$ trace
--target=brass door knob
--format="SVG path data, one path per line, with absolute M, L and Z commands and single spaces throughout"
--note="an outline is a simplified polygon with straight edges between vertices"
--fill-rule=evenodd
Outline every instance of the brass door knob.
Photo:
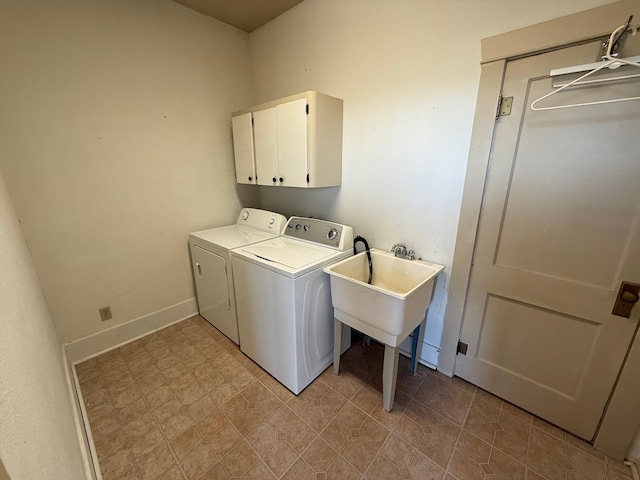
M 639 301 L 640 288 L 640 284 L 622 281 L 612 312 L 612 314 L 628 318 L 631 316 L 631 312 L 634 306 Z

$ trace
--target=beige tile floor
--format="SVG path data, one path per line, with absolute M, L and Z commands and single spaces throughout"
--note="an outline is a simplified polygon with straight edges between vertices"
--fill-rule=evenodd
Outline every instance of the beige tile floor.
M 628 467 L 592 449 L 589 445 L 523 411 L 459 379 L 451 379 L 421 366 L 416 377 L 409 374 L 408 359 L 401 357 L 395 407 L 390 414 L 382 410 L 381 380 L 382 346 L 355 344 L 343 357 L 339 377 L 330 368 L 296 397 L 240 352 L 238 348 L 198 315 L 75 366 L 104 480 L 195 479 L 216 479 L 377 480 L 408 479 L 434 480 L 630 480 Z

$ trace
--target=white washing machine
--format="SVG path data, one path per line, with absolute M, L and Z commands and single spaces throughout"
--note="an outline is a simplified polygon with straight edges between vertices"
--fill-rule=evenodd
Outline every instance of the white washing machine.
M 239 343 L 236 308 L 230 250 L 239 247 L 270 239 L 280 235 L 286 223 L 286 217 L 280 214 L 259 209 L 243 208 L 240 213 L 236 224 L 192 233 L 189 236 L 189 240 L 194 278 L 196 287 L 199 312 L 209 322 L 237 344 Z
M 323 272 L 323 267 L 352 255 L 353 241 L 353 231 L 351 227 L 317 219 L 301 217 L 291 217 L 281 237 L 236 249 L 232 251 L 241 350 L 295 394 L 299 393 L 333 362 L 333 337 L 334 315 L 331 299 L 329 275 Z M 345 329 L 343 345 L 345 351 L 350 345 L 350 329 Z

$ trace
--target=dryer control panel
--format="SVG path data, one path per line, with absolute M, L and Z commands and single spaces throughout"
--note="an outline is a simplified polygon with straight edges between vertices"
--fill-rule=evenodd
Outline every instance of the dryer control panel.
M 286 217 L 280 214 L 273 212 L 259 209 L 247 208 L 243 208 L 238 216 L 237 225 L 241 225 L 262 231 L 275 233 L 280 235 L 287 221 Z
M 295 216 L 290 218 L 282 235 L 332 248 L 341 251 L 345 251 L 353 248 L 353 231 L 352 227 L 328 221 L 312 218 Z

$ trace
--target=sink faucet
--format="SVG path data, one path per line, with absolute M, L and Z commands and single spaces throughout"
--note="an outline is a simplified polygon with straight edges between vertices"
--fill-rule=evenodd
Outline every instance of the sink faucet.
M 394 254 L 397 257 L 410 260 L 414 260 L 415 258 L 415 254 L 413 250 L 411 250 L 407 251 L 406 246 L 402 245 L 394 245 L 391 250 Z

